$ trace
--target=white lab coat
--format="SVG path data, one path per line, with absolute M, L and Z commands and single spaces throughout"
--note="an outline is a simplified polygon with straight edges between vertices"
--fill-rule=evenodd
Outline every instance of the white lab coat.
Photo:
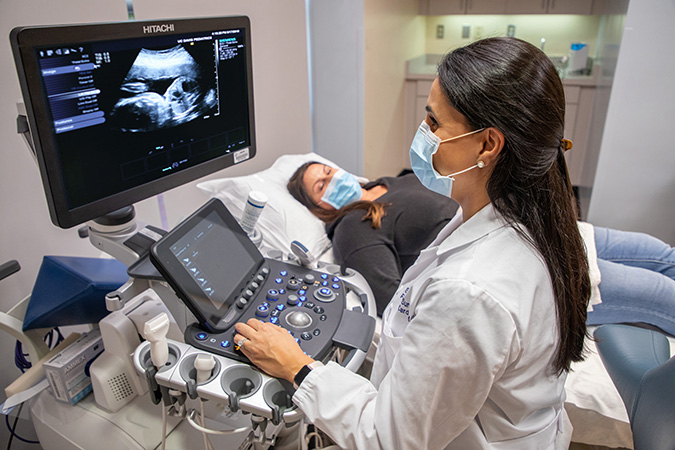
M 492 205 L 488 205 L 462 225 L 461 210 L 404 275 L 399 288 L 383 316 L 383 328 L 370 382 L 334 363 L 312 370 L 292 398 L 308 418 L 332 437 L 341 448 L 358 449 L 539 449 L 568 448 L 572 428 L 563 410 L 565 376 L 551 375 L 550 368 L 558 339 L 554 299 L 549 273 L 540 255 L 510 227 L 503 224 Z

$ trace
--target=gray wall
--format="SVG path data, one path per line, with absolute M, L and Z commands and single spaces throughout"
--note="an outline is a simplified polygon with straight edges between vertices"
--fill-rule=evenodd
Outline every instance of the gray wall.
M 312 102 L 312 115 L 313 147 L 315 152 L 335 162 L 346 170 L 355 174 L 363 175 L 364 168 L 363 161 L 364 61 L 363 0 L 307 0 L 309 15 L 308 27 L 310 35 Z
M 675 246 L 675 144 L 671 135 L 675 116 L 675 84 L 672 77 L 675 72 L 675 52 L 672 47 L 675 40 L 675 2 L 658 0 L 634 0 L 629 3 L 603 137 L 587 220 L 597 225 L 650 233 Z
M 22 271 L 0 282 L 0 310 L 5 312 L 31 292 L 43 255 L 100 256 L 90 243 L 77 237 L 76 229 L 62 230 L 51 224 L 38 170 L 15 127 L 16 109 L 15 104 L 21 97 L 8 38 L 11 28 L 21 25 L 115 21 L 128 19 L 125 0 L 0 0 L 0 35 L 4 36 L 4 44 L 0 44 L 0 98 L 4 99 L 0 107 L 0 263 L 16 258 L 22 265 Z M 248 2 L 229 0 L 193 0 L 189 2 L 170 0 L 134 0 L 136 20 L 244 14 L 251 18 L 258 155 L 254 159 L 210 177 L 243 175 L 266 168 L 280 155 L 290 153 L 305 153 L 311 151 L 311 143 L 307 53 L 306 12 L 304 0 L 283 1 L 263 0 Z M 191 183 L 162 194 L 170 228 L 208 199 Z M 4 333 L 0 337 L 0 360 L 6 364 L 0 374 L 0 388 L 4 388 L 21 373 L 13 365 L 14 340 Z M 142 222 L 161 226 L 157 197 L 136 204 L 137 218 Z M 4 390 L 0 390 L 0 401 L 4 399 Z

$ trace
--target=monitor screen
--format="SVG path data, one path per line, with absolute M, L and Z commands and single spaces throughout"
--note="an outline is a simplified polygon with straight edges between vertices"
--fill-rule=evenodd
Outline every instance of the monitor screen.
M 10 36 L 31 132 L 52 221 L 63 229 L 74 226 L 253 157 L 256 151 L 254 126 L 250 23 L 247 17 L 229 17 L 61 26 L 15 28 Z

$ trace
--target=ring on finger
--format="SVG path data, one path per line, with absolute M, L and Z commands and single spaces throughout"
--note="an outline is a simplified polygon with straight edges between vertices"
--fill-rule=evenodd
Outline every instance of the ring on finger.
M 244 343 L 247 339 L 247 338 L 243 337 L 245 338 L 243 338 L 236 343 L 236 346 L 240 348 L 242 348 Z

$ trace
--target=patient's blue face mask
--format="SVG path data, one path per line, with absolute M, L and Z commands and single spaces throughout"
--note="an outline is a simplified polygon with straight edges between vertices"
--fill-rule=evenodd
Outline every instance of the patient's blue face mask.
M 335 208 L 339 209 L 349 204 L 360 200 L 362 196 L 362 188 L 357 178 L 353 175 L 341 169 L 335 172 L 322 197 L 321 200 Z
M 438 150 L 440 144 L 454 140 L 477 133 L 484 130 L 484 128 L 443 140 L 437 137 L 430 129 L 429 125 L 424 120 L 418 129 L 411 146 L 410 151 L 410 157 L 411 167 L 416 176 L 425 187 L 444 196 L 451 197 L 454 176 L 458 175 L 478 167 L 478 164 L 458 172 L 443 176 L 438 173 L 433 166 L 433 156 Z

